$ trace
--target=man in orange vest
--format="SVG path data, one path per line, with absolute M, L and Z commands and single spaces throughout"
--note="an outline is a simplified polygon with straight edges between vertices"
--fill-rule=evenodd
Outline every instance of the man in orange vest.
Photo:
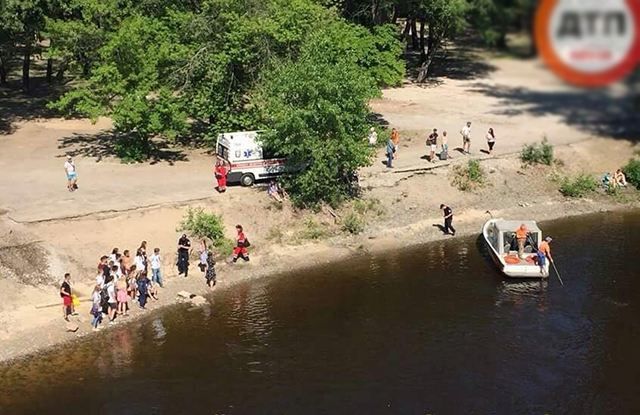
M 524 256 L 524 245 L 525 245 L 528 233 L 528 230 L 525 224 L 521 224 L 519 228 L 515 231 L 518 247 L 518 256 L 521 258 L 525 257 Z
M 553 259 L 551 255 L 549 242 L 553 241 L 551 237 L 547 237 L 540 243 L 539 248 L 539 249 L 549 260 L 549 261 L 553 262 Z

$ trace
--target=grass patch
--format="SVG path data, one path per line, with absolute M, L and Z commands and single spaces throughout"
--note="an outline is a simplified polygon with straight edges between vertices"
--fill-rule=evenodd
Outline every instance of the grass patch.
M 553 146 L 547 142 L 546 136 L 540 143 L 526 144 L 521 151 L 520 156 L 521 161 L 525 164 L 531 165 L 540 164 L 551 166 L 554 160 L 554 155 Z
M 347 214 L 344 218 L 342 222 L 342 230 L 348 233 L 355 235 L 362 233 L 364 231 L 366 222 L 364 216 L 353 211 Z
M 329 236 L 330 232 L 328 228 L 325 224 L 319 223 L 312 218 L 308 218 L 304 223 L 303 229 L 300 231 L 298 236 L 302 239 L 307 240 L 317 240 L 325 238 Z
M 284 236 L 284 234 L 280 226 L 274 226 L 269 229 L 269 230 L 266 236 L 266 239 L 273 242 L 280 244 L 282 243 Z
M 561 182 L 559 190 L 565 197 L 580 198 L 596 190 L 599 184 L 593 176 L 585 174 L 581 174 L 575 177 L 565 177 Z
M 465 165 L 457 165 L 453 167 L 453 178 L 451 184 L 462 191 L 469 191 L 483 186 L 486 181 L 486 174 L 480 165 L 479 160 L 472 159 Z

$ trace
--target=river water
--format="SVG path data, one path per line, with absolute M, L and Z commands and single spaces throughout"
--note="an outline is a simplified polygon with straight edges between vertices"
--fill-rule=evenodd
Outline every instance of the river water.
M 361 256 L 345 262 L 292 275 L 245 283 L 214 295 L 210 308 L 190 309 L 182 304 L 128 326 L 118 327 L 93 338 L 0 368 L 0 414 L 430 414 L 625 414 L 640 413 L 640 300 L 638 255 L 640 244 L 640 213 L 615 213 L 589 216 L 543 224 L 544 233 L 554 236 L 554 254 L 565 284 L 563 289 L 555 278 L 543 283 L 505 281 L 496 271 L 476 238 L 458 238 L 379 256 Z

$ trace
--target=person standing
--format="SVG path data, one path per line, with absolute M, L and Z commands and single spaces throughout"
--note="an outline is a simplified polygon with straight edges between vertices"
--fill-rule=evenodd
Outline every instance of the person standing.
M 117 313 L 123 316 L 127 314 L 128 302 L 129 297 L 127 293 L 127 282 L 126 278 L 122 277 L 123 278 L 118 278 L 115 284 L 116 286 L 117 311 Z
M 157 283 L 163 289 L 162 275 L 161 270 L 161 266 L 162 260 L 160 254 L 160 248 L 154 248 L 154 252 L 151 257 L 150 261 L 152 273 L 152 283 Z
M 462 129 L 460 133 L 461 133 L 463 141 L 463 152 L 467 154 L 470 154 L 471 132 L 471 122 L 467 122 L 465 126 Z
M 398 130 L 394 127 L 391 132 L 391 140 L 393 143 L 395 147 L 394 156 L 394 158 L 397 158 L 399 149 L 399 144 L 400 138 Z
M 178 242 L 178 259 L 177 263 L 178 271 L 178 276 L 184 274 L 185 278 L 188 276 L 189 259 L 189 255 L 191 247 L 191 243 L 186 234 L 183 234 Z
M 554 262 L 553 258 L 551 254 L 550 245 L 550 243 L 553 239 L 550 237 L 546 237 L 539 245 L 539 251 L 541 251 L 549 261 L 553 263 Z
M 443 212 L 444 222 L 444 233 L 446 234 L 450 234 L 455 237 L 456 230 L 453 228 L 452 224 L 453 218 L 453 214 L 452 209 L 448 206 L 444 204 L 440 204 L 440 208 Z
M 70 273 L 65 273 L 63 281 L 60 288 L 60 295 L 63 301 L 63 316 L 64 320 L 69 321 L 69 317 L 72 313 L 73 302 L 72 299 L 70 280 Z
M 217 276 L 215 268 L 216 262 L 212 250 L 207 251 L 206 267 L 205 276 L 207 285 L 212 289 L 216 284 L 216 276 Z
M 102 288 L 100 285 L 96 285 L 92 293 L 92 303 L 91 314 L 93 318 L 91 323 L 93 331 L 99 331 L 99 325 L 102 321 L 101 293 L 100 293 Z
M 141 309 L 145 309 L 147 301 L 148 293 L 148 279 L 140 273 L 137 279 L 137 286 L 139 305 Z
M 216 190 L 220 193 L 224 193 L 226 191 L 227 183 L 227 178 L 229 170 L 225 164 L 225 160 L 218 160 L 215 167 L 214 171 L 217 182 Z
M 515 232 L 516 233 L 516 237 L 518 248 L 518 255 L 520 259 L 524 258 L 524 248 L 528 234 L 528 230 L 525 224 L 521 224 Z
M 434 128 L 432 133 L 428 136 L 427 143 L 426 143 L 429 150 L 429 160 L 433 163 L 435 163 L 435 157 L 437 141 L 438 135 L 437 130 L 438 129 Z
M 448 155 L 448 142 L 447 131 L 443 131 L 441 140 L 442 146 L 442 152 L 441 157 L 440 155 L 441 160 L 446 160 L 449 158 Z
M 246 237 L 243 231 L 243 227 L 239 223 L 236 227 L 237 234 L 236 239 L 236 246 L 233 252 L 233 263 L 237 262 L 238 258 L 242 258 L 245 262 L 249 262 L 249 257 L 247 248 L 250 246 L 250 242 Z
M 495 136 L 493 128 L 489 128 L 488 133 L 487 131 L 486 139 L 487 141 L 489 154 L 492 154 L 493 148 L 495 144 Z
M 391 138 L 387 141 L 386 149 L 387 163 L 387 168 L 391 168 L 393 167 L 392 163 L 394 158 L 394 155 L 396 151 L 396 147 Z
M 113 276 L 109 276 L 111 277 L 108 279 L 105 287 L 107 292 L 108 300 L 107 299 L 108 305 L 108 315 L 110 322 L 110 324 L 114 324 L 117 312 L 117 297 L 115 283 Z
M 78 189 L 77 182 L 77 172 L 75 164 L 71 156 L 67 154 L 67 158 L 64 164 L 64 167 L 67 178 L 68 183 L 67 184 L 68 191 L 72 192 Z
M 374 147 L 377 145 L 377 133 L 374 127 L 371 127 L 370 130 L 368 137 L 369 146 Z

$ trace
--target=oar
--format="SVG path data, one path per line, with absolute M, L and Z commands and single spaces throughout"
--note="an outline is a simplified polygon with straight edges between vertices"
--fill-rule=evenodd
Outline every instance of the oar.
M 555 265 L 554 261 L 551 261 L 552 264 L 555 271 L 560 282 L 562 286 L 564 286 L 563 282 L 558 271 L 557 267 Z

